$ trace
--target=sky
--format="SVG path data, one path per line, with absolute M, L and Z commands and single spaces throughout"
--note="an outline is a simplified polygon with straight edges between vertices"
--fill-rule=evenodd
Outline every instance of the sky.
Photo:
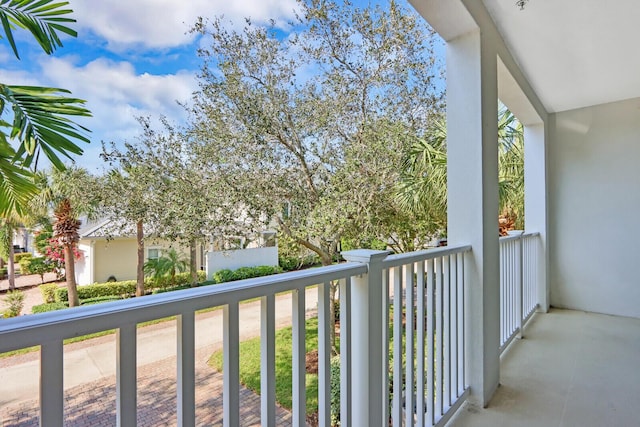
M 223 15 L 225 20 L 242 25 L 246 16 L 255 24 L 263 24 L 272 19 L 286 34 L 288 21 L 293 18 L 296 7 L 296 0 L 101 0 L 69 0 L 76 23 L 71 26 L 79 33 L 77 38 L 63 37 L 64 46 L 51 55 L 46 55 L 26 32 L 15 33 L 21 60 L 15 58 L 7 43 L 0 44 L 0 82 L 15 85 L 33 85 L 64 88 L 72 91 L 72 96 L 86 100 L 93 117 L 74 120 L 91 130 L 89 145 L 81 143 L 85 154 L 75 158 L 76 164 L 98 174 L 108 169 L 99 157 L 102 150 L 101 141 L 119 143 L 135 141 L 141 130 L 136 117 L 148 116 L 155 120 L 162 115 L 177 123 L 184 122 L 186 115 L 180 103 L 188 102 L 197 85 L 196 77 L 201 64 L 196 52 L 201 40 L 189 31 L 199 16 L 210 17 Z
M 146 116 L 156 118 L 163 115 L 176 122 L 185 121 L 184 109 L 178 104 L 186 102 L 197 88 L 196 78 L 201 62 L 196 53 L 200 40 L 189 31 L 198 16 L 209 17 L 223 14 L 225 19 L 242 24 L 247 15 L 258 25 L 274 18 L 284 30 L 288 20 L 292 18 L 296 4 L 294 0 L 190 0 L 186 1 L 164 0 L 69 0 L 77 23 L 71 25 L 78 33 L 78 38 L 62 37 L 64 46 L 51 55 L 46 55 L 25 31 L 14 32 L 21 60 L 16 59 L 7 43 L 0 43 L 0 82 L 13 85 L 32 85 L 64 88 L 72 91 L 72 96 L 86 100 L 93 117 L 73 120 L 90 129 L 91 144 L 80 143 L 85 154 L 75 158 L 76 164 L 97 173 L 107 169 L 100 157 L 101 141 L 112 142 L 134 141 L 141 130 L 135 117 Z

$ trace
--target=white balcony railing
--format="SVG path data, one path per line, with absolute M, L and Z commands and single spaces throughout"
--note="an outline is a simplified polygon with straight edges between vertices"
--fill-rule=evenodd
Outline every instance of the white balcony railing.
M 116 419 L 119 426 L 136 426 L 137 389 L 136 328 L 139 323 L 177 315 L 177 421 L 180 426 L 196 425 L 194 343 L 195 311 L 218 306 L 223 307 L 224 361 L 223 413 L 225 426 L 240 426 L 239 333 L 239 302 L 255 298 L 261 298 L 261 416 L 263 425 L 275 426 L 276 414 L 275 391 L 275 294 L 292 291 L 293 379 L 293 426 L 305 426 L 305 289 L 318 285 L 318 420 L 320 426 L 330 426 L 330 391 L 329 302 L 331 281 L 340 283 L 341 397 L 341 426 L 387 426 L 390 418 L 395 426 L 410 425 L 427 426 L 442 425 L 468 394 L 465 374 L 464 257 L 471 247 L 444 248 L 390 256 L 378 251 L 350 251 L 344 257 L 355 262 L 225 284 L 10 319 L 0 322 L 0 353 L 40 345 L 40 425 L 57 427 L 65 425 L 63 379 L 63 339 L 116 328 Z
M 501 352 L 505 350 L 514 338 L 522 334 L 523 326 L 532 315 L 538 306 L 537 301 L 539 232 L 500 238 L 500 343 Z
M 393 343 L 392 355 L 393 365 L 390 369 L 393 387 L 392 393 L 391 416 L 394 427 L 407 426 L 443 426 L 467 396 L 468 388 L 465 375 L 465 351 L 464 280 L 465 275 L 464 258 L 470 247 L 458 247 L 389 256 L 383 263 L 388 283 L 392 285 Z

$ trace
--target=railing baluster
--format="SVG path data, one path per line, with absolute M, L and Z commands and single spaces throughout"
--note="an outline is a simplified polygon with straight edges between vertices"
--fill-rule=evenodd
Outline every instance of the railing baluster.
M 397 267 L 393 269 L 394 291 L 393 303 L 394 315 L 393 330 L 394 328 L 393 337 L 394 342 L 393 361 L 394 366 L 393 371 L 393 427 L 402 427 L 403 424 L 402 419 L 403 410 L 402 409 L 402 387 L 403 383 L 402 360 L 402 339 L 403 335 L 402 318 L 403 304 L 401 274 L 401 268 Z
M 450 392 L 451 388 L 451 366 L 450 339 L 451 335 L 450 328 L 450 306 L 451 302 L 450 287 L 450 267 L 449 256 L 444 256 L 442 260 L 443 264 L 443 333 L 442 337 L 443 357 L 443 390 L 444 394 L 443 399 L 443 404 L 444 408 L 449 408 L 451 404 Z
M 505 330 L 506 318 L 505 314 L 506 306 L 506 277 L 505 273 L 506 267 L 506 255 L 505 246 L 504 242 L 500 242 L 500 252 L 499 256 L 500 260 L 500 323 L 500 345 L 502 346 L 505 340 Z
M 306 426 L 306 381 L 305 340 L 305 288 L 293 291 L 292 298 L 292 363 L 293 367 L 292 406 L 292 425 L 295 427 L 301 427 Z
M 414 424 L 414 365 L 415 354 L 414 331 L 415 327 L 414 322 L 414 288 L 413 283 L 414 267 L 413 263 L 403 266 L 406 301 L 405 309 L 406 329 L 406 336 L 405 340 L 406 350 L 405 373 L 405 402 L 406 426 L 413 426 Z
M 390 281 L 391 269 L 386 269 L 382 271 L 382 305 L 383 309 L 382 316 L 382 330 L 383 356 L 383 370 L 382 375 L 384 380 L 383 384 L 389 384 L 390 377 L 389 373 L 390 335 L 389 329 L 390 325 L 389 313 L 390 309 Z M 390 398 L 390 393 L 388 385 L 383 392 L 383 402 L 381 402 L 383 410 L 383 419 L 388 421 L 391 415 L 389 406 Z
M 341 427 L 351 427 L 351 410 L 352 406 L 351 399 L 351 371 L 352 367 L 351 348 L 351 278 L 349 277 L 340 281 L 340 423 Z
M 465 327 L 465 311 L 464 274 L 464 260 L 465 254 L 458 254 L 458 264 L 457 262 L 458 272 L 457 274 L 458 278 L 458 326 L 459 330 L 458 335 L 458 359 L 457 363 L 458 367 L 458 383 L 457 387 L 458 391 L 458 397 L 461 396 L 466 387 L 465 370 Z
M 436 418 L 438 419 L 444 414 L 444 404 L 443 397 L 444 393 L 443 386 L 443 344 L 444 346 L 443 334 L 443 261 L 441 256 L 436 259 L 436 356 L 435 360 L 436 368 Z
M 425 264 L 423 260 L 417 263 L 416 273 L 417 275 L 417 281 L 416 285 L 417 289 L 417 323 L 416 327 L 417 333 L 417 358 L 416 369 L 417 373 L 416 378 L 416 404 L 417 425 L 421 427 L 425 426 L 425 368 L 425 360 L 426 356 L 425 349 L 426 345 L 425 336 L 426 321 L 425 302 Z
M 63 378 L 63 340 L 41 343 L 40 355 L 40 426 L 53 427 L 62 427 L 64 424 L 64 401 Z
M 193 311 L 189 311 L 177 316 L 177 422 L 179 427 L 188 427 L 195 426 L 195 316 Z
M 276 408 L 275 385 L 276 381 L 275 368 L 275 296 L 271 294 L 261 298 L 261 394 L 261 425 L 264 427 L 275 427 L 276 419 Z
M 516 311 L 517 325 L 519 338 L 522 338 L 524 336 L 523 325 L 523 315 L 524 311 L 523 306 L 523 259 L 523 238 L 519 237 L 517 241 L 517 262 L 518 260 L 516 278 L 517 278 L 516 295 Z
M 458 328 L 458 279 L 457 272 L 458 266 L 456 253 L 450 257 L 450 271 L 451 279 L 450 283 L 451 301 L 451 336 L 449 341 L 451 348 L 450 352 L 451 356 L 450 363 L 451 368 L 450 397 L 452 403 L 459 397 L 458 388 L 458 371 L 459 367 L 458 362 L 458 337 L 459 333 Z
M 329 316 L 335 315 L 330 312 L 330 289 L 331 283 L 328 282 L 318 285 L 318 422 L 320 427 L 330 427 L 330 359 L 331 355 L 330 332 L 329 328 L 330 322 Z
M 136 389 L 137 385 L 137 362 L 136 355 L 137 349 L 136 324 L 128 324 L 117 329 L 116 338 L 116 411 L 117 425 L 125 427 L 131 426 L 135 426 L 137 422 L 137 393 Z
M 427 299 L 428 303 L 427 316 L 427 371 L 427 410 L 429 425 L 434 425 L 436 420 L 435 415 L 435 401 L 436 397 L 435 384 L 435 371 L 436 367 L 434 341 L 436 338 L 434 333 L 435 329 L 434 321 L 436 309 L 435 286 L 435 263 L 434 259 L 427 260 Z
M 223 375 L 224 379 L 223 394 L 223 412 L 224 416 L 223 423 L 224 427 L 234 427 L 240 425 L 239 408 L 239 311 L 238 302 L 233 302 L 223 307 Z

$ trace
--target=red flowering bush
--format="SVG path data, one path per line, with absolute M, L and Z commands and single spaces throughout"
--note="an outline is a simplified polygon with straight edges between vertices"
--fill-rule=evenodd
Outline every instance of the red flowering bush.
M 58 278 L 62 279 L 65 264 L 64 247 L 57 238 L 48 238 L 48 244 L 45 249 L 45 257 L 55 266 L 54 270 Z M 74 253 L 74 259 L 77 260 L 81 258 L 81 254 L 77 247 L 74 245 L 73 249 Z

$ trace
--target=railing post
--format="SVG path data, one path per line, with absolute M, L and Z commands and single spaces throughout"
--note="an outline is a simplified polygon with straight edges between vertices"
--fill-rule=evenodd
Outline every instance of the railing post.
M 387 374 L 383 372 L 384 360 L 388 355 L 383 355 L 383 328 L 387 327 L 383 322 L 383 309 L 383 289 L 382 262 L 389 252 L 385 251 L 363 250 L 355 250 L 342 253 L 343 258 L 350 262 L 367 263 L 369 273 L 352 279 L 351 302 L 351 320 L 352 324 L 351 335 L 353 339 L 352 352 L 352 359 L 355 363 L 351 366 L 352 378 L 352 421 L 354 426 L 361 426 L 382 427 L 388 425 L 388 420 L 384 420 L 384 407 L 389 403 L 384 401 Z

